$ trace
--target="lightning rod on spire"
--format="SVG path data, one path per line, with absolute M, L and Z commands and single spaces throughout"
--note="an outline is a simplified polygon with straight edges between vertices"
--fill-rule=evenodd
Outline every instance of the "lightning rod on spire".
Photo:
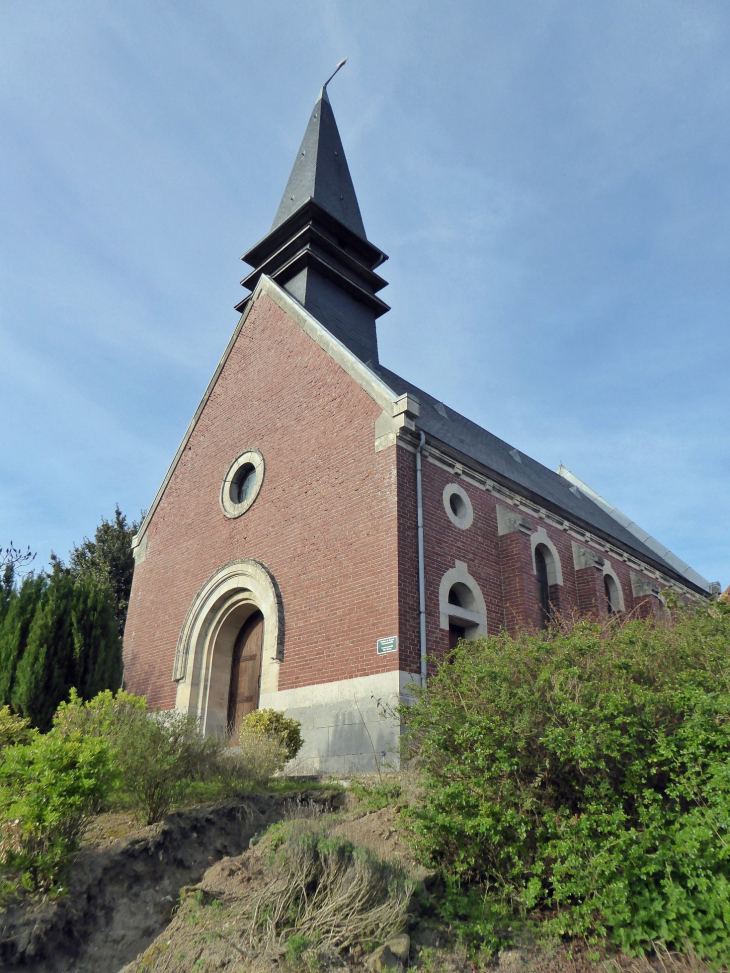
M 323 85 L 323 89 L 326 89 L 328 84 L 329 84 L 340 69 L 344 66 L 348 59 L 345 56 L 337 65 L 334 71 Z

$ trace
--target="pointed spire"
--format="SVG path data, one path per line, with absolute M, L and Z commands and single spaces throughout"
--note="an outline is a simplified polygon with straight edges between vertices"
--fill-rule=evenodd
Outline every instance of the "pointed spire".
M 354 187 L 335 119 L 325 85 L 322 89 L 312 112 L 283 196 L 272 226 L 273 231 L 310 199 L 314 200 L 319 206 L 363 239 L 367 239 Z
M 270 232 L 241 258 L 254 269 L 241 281 L 252 292 L 264 273 L 284 288 L 326 328 L 363 361 L 378 361 L 376 319 L 390 309 L 377 294 L 387 283 L 375 271 L 388 257 L 367 239 L 354 188 L 326 89 L 329 81 L 322 88 L 311 116 L 282 200 Z M 248 297 L 235 306 L 243 312 Z

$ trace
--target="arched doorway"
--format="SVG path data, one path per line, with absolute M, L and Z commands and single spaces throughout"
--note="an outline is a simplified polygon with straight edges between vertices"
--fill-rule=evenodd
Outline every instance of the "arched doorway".
M 177 682 L 176 710 L 198 716 L 204 735 L 227 736 L 239 726 L 245 712 L 258 708 L 261 696 L 276 694 L 278 687 L 278 667 L 283 646 L 284 614 L 279 592 L 272 575 L 259 561 L 241 560 L 228 563 L 216 571 L 201 588 L 193 600 L 179 636 L 172 678 Z
M 262 657 L 264 634 L 264 617 L 260 610 L 256 610 L 246 620 L 240 630 L 233 646 L 227 716 L 228 733 L 232 746 L 237 744 L 240 731 L 241 722 L 246 715 L 258 708 L 260 691 Z

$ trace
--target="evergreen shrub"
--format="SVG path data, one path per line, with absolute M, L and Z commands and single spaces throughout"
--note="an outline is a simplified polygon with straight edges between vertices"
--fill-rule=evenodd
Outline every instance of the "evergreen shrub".
M 265 735 L 279 739 L 284 747 L 287 761 L 294 759 L 301 749 L 303 743 L 300 721 L 285 717 L 281 712 L 272 709 L 263 709 L 253 711 L 243 718 L 241 725 L 241 745 L 253 734 Z
M 631 621 L 606 626 L 584 621 L 545 637 L 525 632 L 513 638 L 503 634 L 460 644 L 441 665 L 413 707 L 405 711 L 411 755 L 420 769 L 420 798 L 407 812 L 415 847 L 425 863 L 443 867 L 450 888 L 480 889 L 485 917 L 506 907 L 543 922 L 550 932 L 598 941 L 605 937 L 630 954 L 641 954 L 658 941 L 680 948 L 689 943 L 700 956 L 715 962 L 730 960 L 730 616 L 713 607 L 675 612 L 671 622 Z
M 30 727 L 30 721 L 16 716 L 11 712 L 10 707 L 6 705 L 0 709 L 0 759 L 2 759 L 2 753 L 5 748 L 16 745 L 30 743 L 37 732 Z
M 10 704 L 13 710 L 31 721 L 32 725 L 45 732 L 50 729 L 56 708 L 74 686 L 82 697 L 88 699 L 105 689 L 119 686 L 122 675 L 121 643 L 109 589 L 91 578 L 75 579 L 71 572 L 55 560 L 52 574 L 25 577 L 18 590 L 10 593 L 6 612 L 0 631 L 0 705 Z

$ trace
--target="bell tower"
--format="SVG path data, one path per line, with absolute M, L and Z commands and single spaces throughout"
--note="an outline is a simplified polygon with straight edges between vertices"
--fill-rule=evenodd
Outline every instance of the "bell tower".
M 270 276 L 306 308 L 322 324 L 364 362 L 378 363 L 376 319 L 390 308 L 376 295 L 388 283 L 374 271 L 388 258 L 384 253 L 368 241 L 343 147 L 325 85 L 314 107 L 272 226 L 268 234 L 241 258 L 253 268 L 241 284 L 253 291 L 262 273 Z M 242 312 L 248 298 L 235 307 Z

